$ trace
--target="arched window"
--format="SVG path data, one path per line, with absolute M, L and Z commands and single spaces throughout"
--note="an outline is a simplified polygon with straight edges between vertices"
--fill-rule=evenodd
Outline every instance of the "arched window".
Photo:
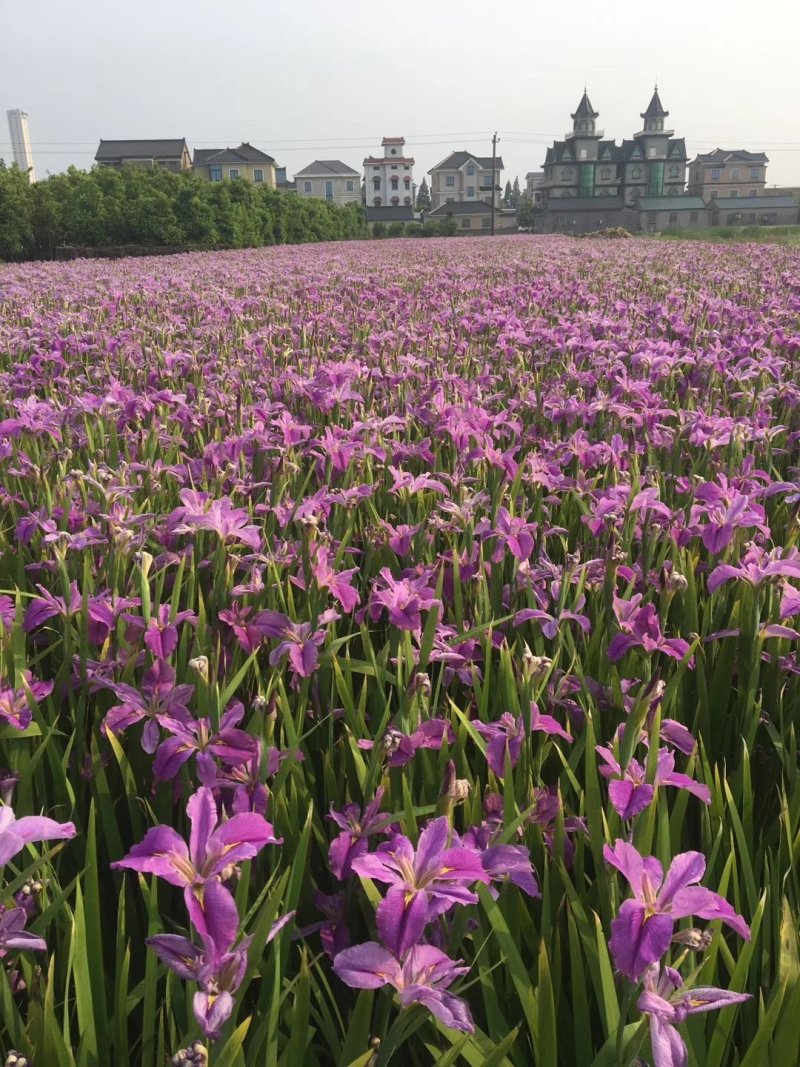
M 609 166 L 603 166 L 600 170 L 600 176 L 602 180 L 608 180 L 611 176 L 611 172 Z
M 381 206 L 382 202 L 381 197 L 377 196 L 373 198 L 373 204 L 377 207 Z
M 581 131 L 586 131 L 587 129 L 587 122 L 584 120 L 582 120 L 579 127 Z
M 400 201 L 398 196 L 394 196 L 391 198 L 391 202 L 393 206 L 398 206 Z
M 373 186 L 375 190 L 380 190 L 381 185 L 381 181 L 380 177 L 373 177 Z
M 405 196 L 404 199 L 404 203 L 406 206 L 410 206 L 412 202 L 412 200 L 410 196 Z
M 562 167 L 562 180 L 570 180 L 572 177 L 572 167 Z
M 392 190 L 398 190 L 398 176 L 391 176 L 391 186 Z
M 641 169 L 638 165 L 633 167 L 631 172 L 631 176 L 635 181 L 641 177 Z
M 404 186 L 406 189 L 410 188 L 410 184 L 411 180 L 409 176 L 405 176 L 404 179 Z
M 669 169 L 669 176 L 675 178 L 679 177 L 679 168 L 675 165 L 671 165 Z

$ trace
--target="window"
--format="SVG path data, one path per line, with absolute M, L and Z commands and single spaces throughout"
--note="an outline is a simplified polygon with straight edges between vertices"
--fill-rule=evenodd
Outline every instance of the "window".
M 374 172 L 379 172 L 380 170 L 380 166 L 376 166 L 378 165 L 372 167 Z
M 641 168 L 637 165 L 632 168 L 631 173 L 631 178 L 634 180 L 638 180 L 641 176 Z
M 229 176 L 231 180 L 239 178 L 239 168 L 229 168 Z
M 213 181 L 222 181 L 222 168 L 218 166 L 212 166 L 209 168 L 210 180 Z
M 758 193 L 758 189 L 749 189 L 748 196 L 751 198 L 756 197 Z
M 587 129 L 587 122 L 583 119 L 580 123 L 579 127 L 580 131 L 586 131 Z
M 600 176 L 601 180 L 609 180 L 611 175 L 610 167 L 606 166 L 603 166 L 600 171 Z
M 751 179 L 756 180 L 760 179 L 760 170 L 757 166 L 753 168 L 751 168 L 750 173 Z
M 579 158 L 583 160 L 588 159 L 588 150 L 585 148 L 581 148 L 579 151 Z
M 562 167 L 562 180 L 570 180 L 572 177 L 572 167 Z
M 472 198 L 475 196 L 475 186 L 468 186 L 466 190 L 467 197 Z
M 403 180 L 404 182 L 404 187 L 405 189 L 409 189 L 411 180 L 409 176 L 405 176 Z
M 259 183 L 264 181 L 263 169 L 255 169 L 253 173 L 255 182 Z
M 726 219 L 727 224 L 730 225 L 736 224 L 741 222 L 741 215 L 737 213 L 728 213 Z
M 679 178 L 679 168 L 675 165 L 671 165 L 669 169 L 669 176 L 672 178 Z
M 592 197 L 594 188 L 594 164 L 581 165 L 579 172 L 579 186 L 578 195 L 585 197 Z
M 452 203 L 454 202 L 454 198 L 452 197 L 447 197 L 446 199 L 446 203 Z
M 740 168 L 733 168 L 731 171 L 731 180 L 739 180 L 740 176 Z
M 312 180 L 304 180 L 304 193 L 312 193 Z M 376 186 L 377 189 L 380 186 Z
M 678 216 L 677 212 L 670 212 L 669 217 L 669 225 L 676 225 L 678 221 Z
M 392 176 L 390 180 L 391 182 L 391 187 L 393 191 L 398 189 L 398 176 Z
M 467 229 L 471 228 L 471 218 L 467 217 L 461 219 L 461 229 Z
M 736 190 L 731 190 L 729 194 L 731 198 L 738 198 L 738 191 Z
M 354 192 L 354 180 L 346 180 L 346 192 Z
M 491 220 L 489 218 L 485 218 L 481 220 L 481 224 L 483 229 L 490 229 L 491 224 Z
M 650 164 L 648 176 L 648 196 L 659 196 L 663 195 L 664 174 L 664 162 L 656 162 Z
M 391 198 L 391 202 L 393 206 L 398 206 L 400 201 L 398 196 L 394 196 Z
M 449 188 L 455 187 L 455 175 L 447 175 L 445 178 L 445 186 Z
M 713 168 L 711 172 L 711 180 L 719 180 L 721 172 L 719 168 Z
M 382 205 L 382 200 L 380 196 L 376 196 L 375 198 L 374 196 L 373 202 L 374 206 L 378 207 Z
M 396 165 L 391 165 L 390 169 L 394 171 L 398 170 L 398 166 Z
M 406 206 L 410 206 L 412 202 L 411 197 L 409 196 L 405 196 L 404 199 L 404 203 Z
M 395 156 L 397 154 L 397 150 L 394 148 L 392 148 L 391 151 L 391 155 Z
M 712 190 L 710 193 L 710 198 L 713 200 L 718 198 L 718 190 Z
M 475 167 L 473 164 L 469 164 L 466 169 L 467 176 L 472 177 L 475 175 Z
M 407 165 L 403 167 L 404 171 L 409 171 L 410 169 L 411 168 Z
M 334 197 L 333 180 L 325 180 L 325 199 L 328 201 L 333 201 Z

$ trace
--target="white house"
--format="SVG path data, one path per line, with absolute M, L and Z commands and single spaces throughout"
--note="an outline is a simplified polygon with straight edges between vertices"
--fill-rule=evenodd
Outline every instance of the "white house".
M 314 197 L 338 204 L 361 203 L 360 173 L 339 160 L 316 160 L 295 174 L 294 178 L 297 195 L 304 198 Z
M 366 202 L 368 208 L 406 207 L 413 210 L 414 187 L 413 182 L 413 167 L 415 160 L 404 153 L 405 138 L 400 137 L 384 137 L 382 141 L 383 156 L 369 156 L 364 159 L 364 175 Z

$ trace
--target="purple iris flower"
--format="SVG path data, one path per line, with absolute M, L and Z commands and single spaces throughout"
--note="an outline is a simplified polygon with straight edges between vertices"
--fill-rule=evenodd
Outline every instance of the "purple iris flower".
M 621 631 L 613 636 L 608 648 L 608 658 L 612 663 L 620 660 L 629 649 L 636 647 L 643 648 L 649 655 L 658 650 L 675 659 L 681 660 L 691 646 L 682 638 L 665 638 L 662 633 L 658 614 L 653 604 L 648 604 L 643 607 L 639 607 L 643 594 L 636 594 L 629 602 L 614 596 L 614 611 Z
M 497 777 L 502 778 L 505 772 L 505 760 L 507 752 L 512 769 L 516 764 L 520 755 L 525 733 L 521 714 L 515 718 L 511 713 L 505 712 L 497 722 L 491 723 L 474 722 L 475 730 L 487 741 L 486 757 L 489 768 Z
M 210 785 L 215 778 L 216 768 L 215 759 L 229 766 L 241 766 L 255 755 L 257 748 L 256 739 L 238 727 L 244 715 L 244 708 L 240 701 L 233 701 L 221 716 L 219 732 L 214 733 L 209 719 L 180 720 L 167 715 L 157 715 L 158 723 L 171 735 L 158 746 L 153 765 L 153 773 L 156 781 L 172 780 L 178 773 L 180 768 L 195 754 L 198 778 L 204 785 Z
M 448 847 L 451 831 L 448 819 L 441 817 L 429 823 L 421 833 L 416 850 L 408 838 L 398 834 L 379 846 L 376 852 L 354 857 L 350 866 L 358 875 L 389 884 L 390 888 L 377 908 L 376 919 L 381 940 L 399 956 L 403 956 L 421 937 L 426 924 L 448 911 L 453 905 L 477 903 L 477 895 L 466 887 L 476 882 L 489 883 L 478 853 L 459 845 Z
M 311 567 L 314 578 L 320 588 L 326 588 L 334 598 L 338 601 L 345 612 L 352 612 L 360 602 L 360 596 L 357 590 L 351 585 L 353 576 L 358 572 L 358 567 L 338 572 L 333 570 L 330 550 L 325 546 L 321 544 L 317 546 L 311 562 Z
M 0 868 L 20 852 L 29 843 L 48 840 L 68 839 L 75 836 L 76 830 L 72 822 L 60 823 L 50 818 L 39 816 L 27 816 L 17 819 L 13 810 L 9 805 L 0 804 Z
M 379 812 L 385 789 L 379 786 L 373 799 L 362 811 L 356 803 L 347 804 L 341 812 L 336 812 L 332 806 L 328 817 L 343 831 L 330 844 L 328 855 L 330 869 L 339 880 L 344 880 L 352 874 L 352 861 L 368 851 L 368 836 L 385 832 L 393 817 L 389 814 Z
M 651 1047 L 655 1067 L 687 1067 L 688 1055 L 685 1043 L 675 1027 L 690 1015 L 710 1011 L 745 1002 L 751 998 L 751 994 L 737 993 L 713 987 L 697 987 L 681 992 L 673 992 L 682 986 L 682 980 L 677 971 L 666 966 L 661 974 L 657 965 L 652 965 L 645 974 L 645 989 L 637 1003 L 639 1010 L 650 1016 L 650 1029 Z
M 382 738 L 382 746 L 386 754 L 388 767 L 401 767 L 407 765 L 419 749 L 429 749 L 440 750 L 445 740 L 451 745 L 455 740 L 455 734 L 449 721 L 442 718 L 432 718 L 421 723 L 418 729 L 408 736 L 391 727 Z M 369 739 L 360 739 L 357 743 L 362 750 L 372 750 L 376 743 Z
M 373 588 L 370 603 L 370 616 L 375 622 L 380 616 L 383 609 L 387 611 L 390 623 L 400 629 L 411 631 L 418 631 L 422 628 L 421 610 L 428 610 L 438 604 L 435 593 L 428 585 L 424 577 L 395 580 L 388 568 L 382 568 L 379 575 L 382 584 Z
M 694 916 L 709 920 L 722 920 L 744 938 L 750 940 L 749 927 L 725 899 L 707 888 L 696 885 L 705 873 L 705 858 L 698 852 L 681 853 L 674 858 L 665 877 L 661 864 L 654 857 L 642 857 L 633 846 L 618 839 L 613 848 L 604 846 L 604 857 L 607 863 L 621 872 L 630 884 L 634 897 L 622 903 L 617 917 L 611 924 L 612 934 L 609 944 L 617 969 L 634 982 L 638 981 L 650 965 L 658 962 L 667 950 L 671 941 L 675 922 L 683 917 Z
M 378 989 L 388 984 L 396 988 L 402 1006 L 407 1007 L 415 1003 L 421 1003 L 447 1026 L 465 1032 L 474 1032 L 474 1025 L 466 1001 L 446 991 L 455 979 L 467 973 L 470 968 L 459 965 L 461 961 L 454 961 L 438 949 L 429 945 L 414 945 L 402 961 L 377 942 L 368 942 L 342 951 L 334 958 L 333 969 L 339 978 L 353 988 Z
M 303 678 L 310 677 L 318 667 L 318 650 L 324 644 L 326 635 L 324 630 L 312 631 L 312 624 L 308 622 L 298 623 L 289 621 L 281 634 L 281 641 L 271 653 L 269 661 L 274 667 L 287 655 L 293 674 Z
M 183 622 L 188 622 L 193 625 L 197 623 L 197 617 L 192 611 L 181 611 L 172 616 L 172 609 L 169 603 L 160 605 L 145 627 L 144 644 L 156 660 L 167 660 L 177 648 L 179 639 L 178 628 Z M 135 626 L 143 626 L 143 620 L 130 615 L 127 620 Z
M 7 724 L 18 730 L 25 730 L 32 723 L 32 710 L 29 703 L 29 693 L 37 704 L 52 693 L 54 686 L 54 682 L 34 680 L 30 672 L 24 671 L 25 686 L 16 689 L 12 686 L 0 685 L 0 724 Z
M 103 730 L 116 736 L 137 722 L 145 720 L 142 736 L 142 749 L 149 754 L 156 751 L 159 739 L 158 720 L 160 716 L 168 716 L 172 721 L 188 722 L 191 718 L 187 705 L 195 687 L 190 684 L 175 685 L 176 672 L 167 662 L 158 660 L 145 672 L 139 690 L 125 683 L 105 683 L 122 702 L 109 708 L 103 721 Z
M 230 945 L 235 939 L 239 924 L 239 916 L 233 896 L 221 882 L 230 877 L 239 863 L 256 855 L 266 844 L 280 844 L 283 839 L 276 838 L 272 826 L 260 814 L 242 813 L 218 824 L 217 808 L 211 790 L 202 786 L 188 801 L 187 810 L 191 825 L 189 846 L 173 828 L 163 825 L 150 828 L 141 843 L 134 846 L 125 858 L 111 864 L 112 868 L 126 868 L 155 875 L 184 890 L 184 898 L 192 923 L 204 938 L 210 938 L 216 946 Z
M 503 831 L 502 822 L 492 823 L 484 821 L 480 826 L 469 827 L 461 839 L 464 846 L 475 850 L 479 854 L 485 871 L 492 883 L 512 882 L 530 897 L 539 897 L 541 894 L 532 865 L 528 848 L 524 846 L 493 843 Z M 497 896 L 497 891 L 492 888 L 493 895 Z
M 755 528 L 768 537 L 770 533 L 763 507 L 752 502 L 749 497 L 728 486 L 725 476 L 719 475 L 721 486 L 707 482 L 700 486 L 695 493 L 696 502 L 690 510 L 689 525 L 695 535 L 700 535 L 706 549 L 712 553 L 720 553 L 729 545 L 737 528 Z
M 46 942 L 41 938 L 26 930 L 25 927 L 28 917 L 26 910 L 22 907 L 6 909 L 0 904 L 0 959 L 6 956 L 9 950 L 23 951 L 27 950 L 38 951 L 45 951 L 47 947 Z
M 708 577 L 708 590 L 712 593 L 729 580 L 738 579 L 756 587 L 781 577 L 800 579 L 800 554 L 795 550 L 791 550 L 784 555 L 781 548 L 768 553 L 761 547 L 751 543 L 738 565 L 723 564 L 716 567 Z M 787 617 L 782 614 L 781 618 Z
M 665 748 L 659 750 L 654 782 L 650 784 L 646 779 L 646 768 L 634 758 L 628 760 L 624 773 L 611 748 L 596 745 L 596 750 L 606 765 L 599 768 L 601 774 L 611 780 L 609 786 L 609 797 L 614 808 L 623 819 L 631 819 L 650 804 L 655 794 L 655 787 L 667 785 L 686 790 L 707 804 L 711 804 L 711 794 L 708 787 L 695 781 L 687 775 L 675 772 L 675 755 Z
M 206 494 L 198 494 L 190 490 L 182 490 L 180 496 L 184 506 L 172 512 L 168 520 L 168 527 L 171 533 L 189 533 L 196 529 L 207 530 L 217 533 L 223 542 L 236 541 L 244 544 L 256 553 L 261 547 L 261 533 L 257 527 L 249 523 L 250 516 L 246 509 L 235 508 L 228 496 L 217 500 L 209 501 Z

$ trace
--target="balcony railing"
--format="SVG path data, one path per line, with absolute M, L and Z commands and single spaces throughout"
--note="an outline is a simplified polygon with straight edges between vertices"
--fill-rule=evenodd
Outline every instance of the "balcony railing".
M 582 138 L 580 137 L 589 138 L 594 137 L 603 139 L 605 131 L 603 130 L 595 130 L 593 133 L 588 131 L 580 131 L 570 130 L 565 135 L 565 139 Z

